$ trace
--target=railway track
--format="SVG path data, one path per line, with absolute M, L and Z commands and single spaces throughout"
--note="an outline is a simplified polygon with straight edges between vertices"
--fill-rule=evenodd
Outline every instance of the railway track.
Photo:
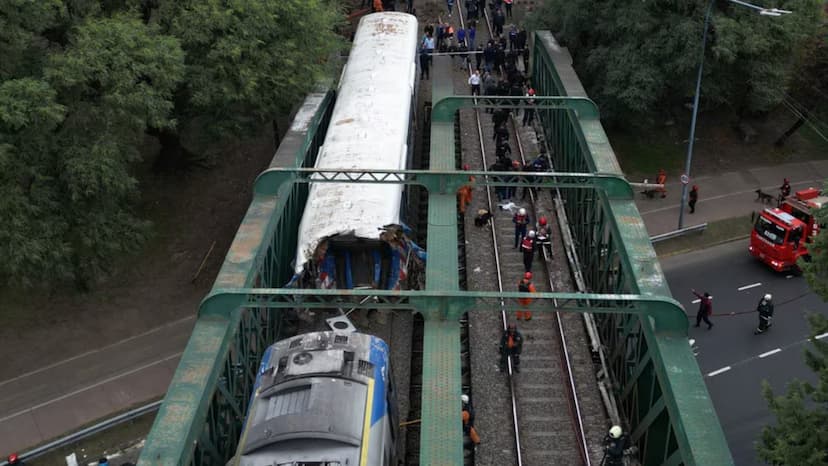
M 521 372 L 517 373 L 510 360 L 507 369 L 511 411 L 513 461 L 516 465 L 591 464 L 578 397 L 577 385 L 573 373 L 564 326 L 558 313 L 535 313 L 531 321 L 519 324 L 519 329 L 524 336 Z M 501 211 L 495 202 L 490 189 L 484 189 L 488 210 L 492 213 L 491 244 L 494 255 L 495 279 L 499 291 L 515 291 L 524 271 L 521 253 L 514 250 L 514 229 L 511 212 Z M 536 256 L 533 266 L 533 281 L 538 291 L 556 291 L 557 279 L 568 264 L 560 261 L 554 262 L 552 256 L 564 257 L 561 235 L 553 235 L 553 248 L 548 252 L 542 249 L 540 261 Z M 551 197 L 542 195 L 539 200 L 531 190 L 525 194 L 526 200 L 518 198 L 525 193 L 519 192 L 512 198 L 514 203 L 527 209 L 534 223 L 540 216 L 546 216 L 553 232 L 561 231 Z M 494 144 L 488 137 L 493 128 L 482 119 L 479 109 L 475 109 L 476 137 L 479 144 L 479 163 L 484 171 L 494 161 Z M 524 164 L 528 162 L 520 132 L 514 117 L 510 117 L 511 126 L 510 141 L 517 150 L 515 159 Z M 499 322 L 501 332 L 513 318 L 501 310 Z M 484 20 L 491 35 L 492 30 L 488 16 L 488 9 L 484 9 Z M 480 455 L 481 463 L 496 465 L 497 461 Z M 465 27 L 462 9 L 457 6 L 461 27 Z

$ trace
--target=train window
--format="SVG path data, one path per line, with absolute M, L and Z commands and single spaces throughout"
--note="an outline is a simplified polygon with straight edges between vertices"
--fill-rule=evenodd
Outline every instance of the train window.
M 292 340 L 289 346 L 290 349 L 294 348 L 299 347 L 302 343 L 302 337 Z
M 348 342 L 348 336 L 346 335 L 335 335 L 334 339 L 334 343 L 337 344 L 347 344 Z
M 281 357 L 278 363 L 278 367 L 276 371 L 276 373 L 282 373 L 286 367 L 287 365 L 287 361 L 288 361 L 287 357 Z
M 373 377 L 374 369 L 374 364 L 368 361 L 360 360 L 358 366 L 358 374 L 368 377 Z

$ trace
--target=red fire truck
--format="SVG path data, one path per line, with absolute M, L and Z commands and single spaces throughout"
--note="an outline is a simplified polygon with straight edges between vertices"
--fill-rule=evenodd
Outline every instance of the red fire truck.
M 767 264 L 776 271 L 797 270 L 796 262 L 801 257 L 808 258 L 807 245 L 819 231 L 820 226 L 813 216 L 812 209 L 819 208 L 828 203 L 828 196 L 822 196 L 816 188 L 810 188 L 803 190 L 797 191 L 794 196 L 783 201 L 778 208 L 767 208 L 758 217 L 751 233 L 749 251 L 752 255 Z

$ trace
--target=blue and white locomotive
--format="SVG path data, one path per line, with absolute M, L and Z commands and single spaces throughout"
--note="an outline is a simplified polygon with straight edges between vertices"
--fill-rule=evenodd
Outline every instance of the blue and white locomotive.
M 260 367 L 243 432 L 233 464 L 245 466 L 304 465 L 344 466 L 395 465 L 398 420 L 395 389 L 389 366 L 389 349 L 384 341 L 372 335 L 334 331 L 324 331 L 304 334 L 280 341 L 267 349 Z

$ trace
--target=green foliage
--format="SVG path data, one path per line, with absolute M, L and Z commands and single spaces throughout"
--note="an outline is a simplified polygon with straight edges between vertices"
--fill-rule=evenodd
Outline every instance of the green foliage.
M 828 331 L 828 318 L 820 314 L 813 314 L 808 316 L 812 331 L 811 340 L 815 350 L 806 350 L 806 363 L 817 375 L 817 385 L 797 380 L 790 382 L 787 387 L 787 393 L 783 396 L 775 396 L 767 381 L 763 384 L 762 392 L 777 420 L 775 425 L 766 426 L 763 430 L 761 440 L 757 447 L 760 458 L 773 465 L 790 466 L 815 466 L 828 464 L 828 431 L 824 428 L 828 420 L 828 343 L 818 340 L 814 336 Z
M 49 28 L 55 26 L 64 11 L 61 0 L 2 0 L 0 4 L 0 80 L 22 77 L 37 70 L 39 61 L 43 58 L 43 46 L 39 38 L 40 34 Z
M 4 81 L 0 87 L 0 164 L 2 169 L 0 210 L 4 219 L 13 219 L 0 225 L 1 254 L 0 273 L 8 283 L 28 284 L 72 277 L 83 287 L 102 272 L 115 255 L 138 248 L 146 231 L 147 223 L 134 217 L 132 207 L 137 196 L 137 182 L 130 172 L 130 164 L 139 158 L 138 147 L 148 126 L 171 125 L 172 93 L 183 77 L 184 55 L 175 39 L 160 35 L 156 26 L 148 26 L 129 15 L 117 15 L 110 18 L 91 18 L 78 25 L 69 36 L 68 47 L 43 60 L 42 79 L 27 78 Z
M 549 0 L 534 18 L 534 28 L 552 28 L 561 42 L 572 50 L 577 68 L 591 96 L 600 103 L 603 115 L 617 121 L 657 121 L 665 111 L 692 99 L 700 56 L 701 41 L 707 0 L 695 0 L 684 2 L 609 0 L 601 3 L 590 0 Z M 797 55 L 790 53 L 814 35 L 821 18 L 822 0 L 776 1 L 776 7 L 794 10 L 793 14 L 780 17 L 759 16 L 755 11 L 723 1 L 715 3 L 705 56 L 702 95 L 707 102 L 718 105 L 725 104 L 740 113 L 766 111 L 779 103 L 787 89 Z M 637 117 L 630 118 L 630 111 Z
M 278 113 L 286 111 L 313 87 L 323 75 L 329 73 L 328 60 L 341 44 L 333 29 L 342 18 L 335 3 L 318 0 L 185 0 L 163 3 L 155 14 L 166 33 L 179 38 L 187 56 L 186 100 L 178 102 L 177 114 L 184 118 L 208 114 L 211 128 L 218 134 L 229 131 L 237 135 L 275 117 Z
M 828 301 L 828 228 L 822 227 L 813 242 L 808 245 L 808 249 L 810 254 L 810 262 L 800 260 L 799 265 L 812 290 L 824 299 Z M 828 225 L 828 205 L 823 205 L 821 208 L 813 210 L 817 223 L 824 226 Z M 823 192 L 828 192 L 828 183 L 823 190 Z
M 341 43 L 333 31 L 340 18 L 338 3 L 328 0 L 9 0 L 0 2 L 0 219 L 0 278 L 4 283 L 28 285 L 73 278 L 82 288 L 104 273 L 115 257 L 139 249 L 148 231 L 148 224 L 133 213 L 140 189 L 132 172 L 148 133 L 161 138 L 162 145 L 179 142 L 178 127 L 206 125 L 220 138 L 228 134 L 239 135 L 293 106 L 328 70 L 328 59 Z M 181 148 L 163 154 L 185 153 Z

